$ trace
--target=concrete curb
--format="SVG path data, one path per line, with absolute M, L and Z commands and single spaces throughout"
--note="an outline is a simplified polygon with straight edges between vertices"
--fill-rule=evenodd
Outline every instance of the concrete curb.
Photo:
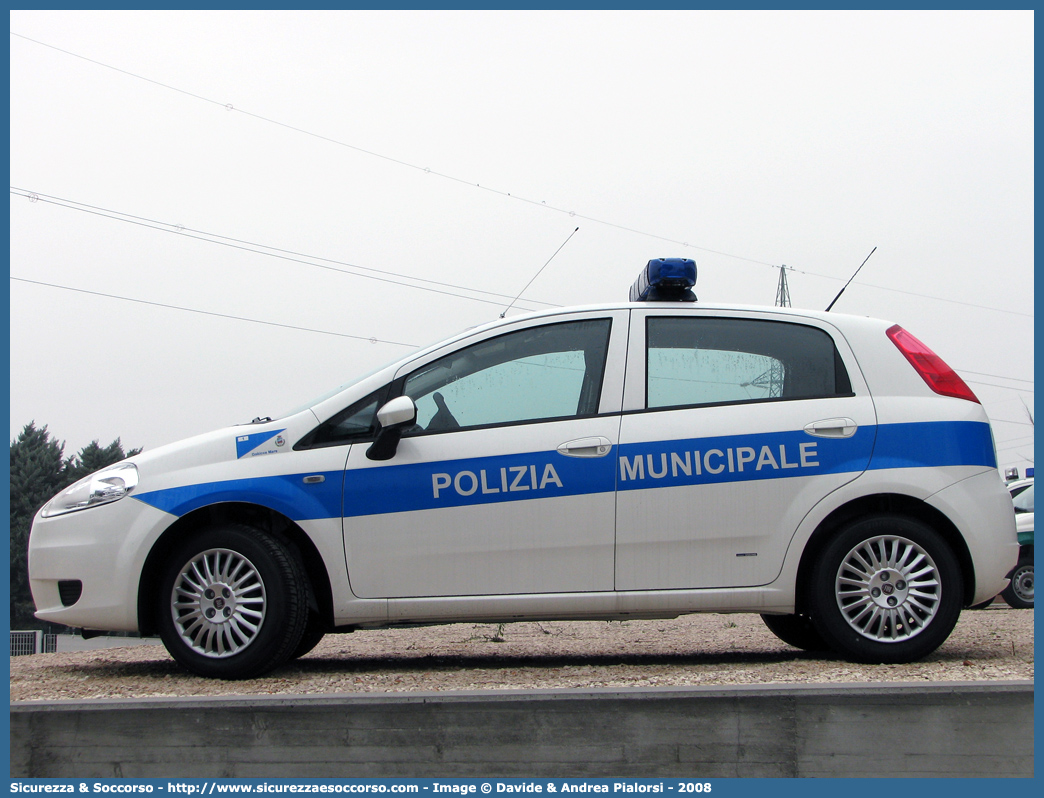
M 64 778 L 439 777 L 563 778 L 568 777 L 1033 777 L 1033 682 L 1010 682 L 833 684 L 451 693 L 374 693 L 313 696 L 150 698 L 11 704 L 11 776 Z

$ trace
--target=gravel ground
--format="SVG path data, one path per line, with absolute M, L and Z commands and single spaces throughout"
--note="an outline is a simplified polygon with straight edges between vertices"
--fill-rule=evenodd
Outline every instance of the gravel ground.
M 775 638 L 756 615 L 699 614 L 672 620 L 605 622 L 526 622 L 501 625 L 463 624 L 407 629 L 377 630 L 327 636 L 310 654 L 262 678 L 235 682 L 201 679 L 180 669 L 161 646 L 147 645 L 11 658 L 11 701 L 51 701 L 65 699 L 428 691 L 453 691 L 835 682 L 1033 680 L 1033 610 L 1012 610 L 998 603 L 984 611 L 965 611 L 949 640 L 928 659 L 909 665 L 859 665 L 798 651 Z

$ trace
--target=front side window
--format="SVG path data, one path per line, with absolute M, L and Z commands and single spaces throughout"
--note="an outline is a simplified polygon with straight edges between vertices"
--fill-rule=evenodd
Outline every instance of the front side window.
M 594 415 L 597 411 L 611 325 L 609 318 L 547 325 L 514 332 L 478 343 L 426 365 L 406 378 L 402 392 L 413 399 L 418 408 L 417 431 L 436 432 L 493 425 Z
M 847 395 L 851 394 L 850 381 L 831 337 L 821 329 L 793 323 L 742 319 L 678 317 L 649 317 L 647 321 L 647 373 L 646 395 L 648 408 L 720 404 Z

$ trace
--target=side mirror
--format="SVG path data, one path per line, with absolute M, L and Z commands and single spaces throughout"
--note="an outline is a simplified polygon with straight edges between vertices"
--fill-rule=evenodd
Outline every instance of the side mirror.
M 416 405 L 409 396 L 400 396 L 389 401 L 378 410 L 377 419 L 380 426 L 377 436 L 366 452 L 367 459 L 379 461 L 389 460 L 395 455 L 402 431 L 416 423 L 417 412 Z

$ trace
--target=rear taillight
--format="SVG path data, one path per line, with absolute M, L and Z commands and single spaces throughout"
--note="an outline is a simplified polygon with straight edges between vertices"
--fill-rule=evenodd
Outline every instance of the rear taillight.
M 941 395 L 964 399 L 978 403 L 979 401 L 967 384 L 937 355 L 917 338 L 898 325 L 894 325 L 885 332 L 931 389 Z

